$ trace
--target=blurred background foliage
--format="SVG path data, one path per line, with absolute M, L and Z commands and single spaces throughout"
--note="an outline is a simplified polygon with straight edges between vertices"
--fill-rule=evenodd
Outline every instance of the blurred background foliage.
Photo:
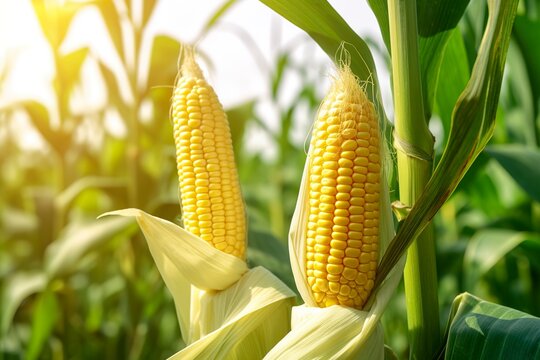
M 55 103 L 52 108 L 33 98 L 2 105 L 0 112 L 0 277 L 1 284 L 0 353 L 4 359 L 67 358 L 140 359 L 168 357 L 182 346 L 171 297 L 167 293 L 139 231 L 131 222 L 121 218 L 94 219 L 105 211 L 135 206 L 163 218 L 180 221 L 173 139 L 169 117 L 169 102 L 176 74 L 181 39 L 148 33 L 148 24 L 159 0 L 143 0 L 139 9 L 130 1 L 105 1 L 53 2 L 45 0 L 31 0 L 34 12 L 50 48 L 55 69 L 50 91 Z M 540 35 L 540 2 L 529 0 L 521 3 L 511 42 L 494 138 L 435 219 L 441 319 L 446 321 L 452 300 L 458 294 L 467 290 L 488 300 L 540 316 L 540 145 L 540 57 L 536 43 Z M 272 128 L 257 114 L 258 97 L 227 109 L 249 221 L 249 265 L 264 265 L 294 289 L 287 253 L 287 236 L 305 160 L 305 144 L 293 133 L 308 134 L 311 124 L 298 123 L 299 113 L 315 116 L 322 92 L 320 74 L 328 73 L 327 64 L 307 55 L 300 61 L 291 55 L 298 42 L 282 49 L 266 67 L 272 107 L 279 116 L 279 124 Z M 459 75 L 470 71 L 486 17 L 486 1 L 472 0 L 449 44 L 462 51 L 460 58 L 443 57 L 431 127 L 437 139 L 436 147 L 439 157 L 450 125 L 446 106 L 452 106 L 468 79 Z M 114 69 L 84 46 L 66 53 L 61 47 L 78 12 L 89 6 L 95 7 L 101 16 L 121 67 Z M 401 287 L 384 316 L 387 343 L 404 359 L 407 353 L 407 332 L 404 296 Z M 90 62 L 106 87 L 106 105 L 90 111 L 73 103 L 87 85 L 80 69 Z M 24 149 L 17 140 L 19 128 L 13 124 L 22 113 L 44 143 L 38 150 Z M 271 158 L 249 148 L 249 128 L 265 134 L 277 151 Z M 234 1 L 228 0 L 211 15 L 200 35 L 215 30 L 225 12 L 234 10 Z M 258 57 L 257 41 L 236 28 L 235 33 Z M 0 69 L 0 94 L 14 60 L 15 54 Z M 110 130 L 106 122 L 113 116 L 126 128 L 122 134 Z M 287 90 L 286 75 L 299 78 L 301 86 Z M 218 60 L 200 54 L 209 67 L 218 66 Z M 289 101 L 282 101 L 285 92 L 292 93 Z

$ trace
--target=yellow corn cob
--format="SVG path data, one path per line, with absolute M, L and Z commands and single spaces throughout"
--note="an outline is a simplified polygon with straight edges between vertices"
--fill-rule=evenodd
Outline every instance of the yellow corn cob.
M 309 153 L 309 205 L 306 246 L 306 269 L 308 281 L 314 299 L 321 308 L 337 304 L 345 305 L 361 309 L 373 287 L 378 256 L 380 169 L 379 127 L 374 106 L 367 98 L 356 78 L 348 67 L 344 66 L 340 71 L 329 93 L 323 101 L 314 126 Z
M 186 230 L 198 236 L 220 250 L 241 258 L 245 257 L 246 237 L 246 227 L 245 212 L 234 157 L 230 130 L 226 115 L 213 89 L 206 81 L 199 66 L 195 61 L 193 48 L 184 48 L 183 59 L 172 100 L 172 113 L 183 218 L 183 223 Z

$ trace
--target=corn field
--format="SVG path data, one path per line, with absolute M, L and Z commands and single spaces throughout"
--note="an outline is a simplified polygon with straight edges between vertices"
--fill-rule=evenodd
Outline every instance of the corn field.
M 0 355 L 6 359 L 540 359 L 540 0 L 367 0 L 363 5 L 367 15 L 337 10 L 355 7 L 336 0 L 215 0 L 204 6 L 187 1 L 147 0 L 29 0 L 15 4 L 1 3 L 0 41 Z M 33 25 L 42 45 L 13 46 L 25 36 L 14 28 L 22 21 Z M 373 18 L 371 33 L 358 32 L 350 19 Z M 234 15 L 251 12 L 265 15 L 239 24 Z M 38 50 L 47 54 L 24 62 L 22 54 Z M 242 46 L 254 68 L 243 68 L 246 60 L 233 46 Z M 257 31 L 268 25 L 269 47 Z M 255 78 L 265 87 L 257 93 L 250 89 Z M 231 105 L 239 88 L 249 94 Z M 234 80 L 216 82 L 220 70 Z M 194 30 L 190 18 L 205 19 Z M 298 35 L 284 41 L 285 29 Z

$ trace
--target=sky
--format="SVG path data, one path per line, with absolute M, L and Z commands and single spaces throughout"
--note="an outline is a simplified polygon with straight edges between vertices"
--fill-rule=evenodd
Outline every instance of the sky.
M 270 102 L 268 66 L 273 63 L 280 49 L 299 43 L 292 55 L 301 57 L 308 53 L 312 55 L 315 63 L 328 64 L 326 73 L 316 74 L 320 79 L 318 86 L 321 95 L 327 89 L 332 71 L 330 60 L 305 33 L 279 16 L 259 1 L 251 0 L 241 0 L 231 8 L 216 27 L 198 42 L 197 46 L 212 60 L 214 67 L 206 69 L 207 76 L 225 107 L 230 107 L 254 98 L 259 99 L 257 111 L 271 129 L 278 129 L 278 106 Z M 0 71 L 9 58 L 15 56 L 8 81 L 0 92 L 0 105 L 23 99 L 33 98 L 52 105 L 53 100 L 48 89 L 53 69 L 47 46 L 33 13 L 30 0 L 0 0 Z M 222 4 L 223 0 L 190 1 L 186 0 L 161 0 L 150 23 L 150 32 L 154 34 L 168 34 L 182 41 L 191 43 L 196 40 L 209 16 Z M 101 22 L 98 11 L 89 7 L 76 18 L 61 49 L 67 52 L 82 46 L 90 46 L 93 52 L 115 67 L 112 46 L 106 39 L 106 30 L 94 25 Z M 366 1 L 332 0 L 331 4 L 360 36 L 366 36 L 381 45 L 382 41 L 376 20 Z M 391 105 L 388 74 L 381 58 L 374 54 L 382 89 L 383 101 L 389 114 Z M 85 107 L 98 108 L 106 101 L 102 93 L 97 82 L 95 87 L 89 87 L 84 94 Z M 294 93 L 294 89 L 299 86 L 299 81 L 291 76 L 285 80 L 280 100 L 286 103 Z M 255 130 L 250 146 L 264 148 L 267 144 Z M 237 33 L 243 33 L 258 49 L 257 58 Z M 40 141 L 31 136 L 24 139 L 25 146 L 31 146 Z M 305 129 L 305 123 L 312 121 L 306 115 L 299 122 L 299 129 Z M 298 130 L 296 136 L 299 142 L 305 135 Z M 94 79 L 90 76 L 85 79 L 92 83 Z

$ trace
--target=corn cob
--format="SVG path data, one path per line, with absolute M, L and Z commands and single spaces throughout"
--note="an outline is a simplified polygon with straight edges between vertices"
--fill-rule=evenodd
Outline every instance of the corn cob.
M 315 301 L 321 308 L 338 304 L 361 309 L 373 288 L 378 257 L 380 165 L 379 128 L 374 106 L 367 98 L 350 68 L 343 66 L 321 106 L 314 127 L 308 156 L 309 206 L 306 236 L 306 275 Z
M 172 113 L 183 221 L 184 229 L 198 236 L 220 250 L 241 258 L 245 257 L 246 237 L 246 227 L 245 212 L 234 157 L 230 130 L 226 114 L 213 89 L 206 81 L 199 66 L 195 61 L 193 48 L 184 48 L 183 59 L 172 100 Z

